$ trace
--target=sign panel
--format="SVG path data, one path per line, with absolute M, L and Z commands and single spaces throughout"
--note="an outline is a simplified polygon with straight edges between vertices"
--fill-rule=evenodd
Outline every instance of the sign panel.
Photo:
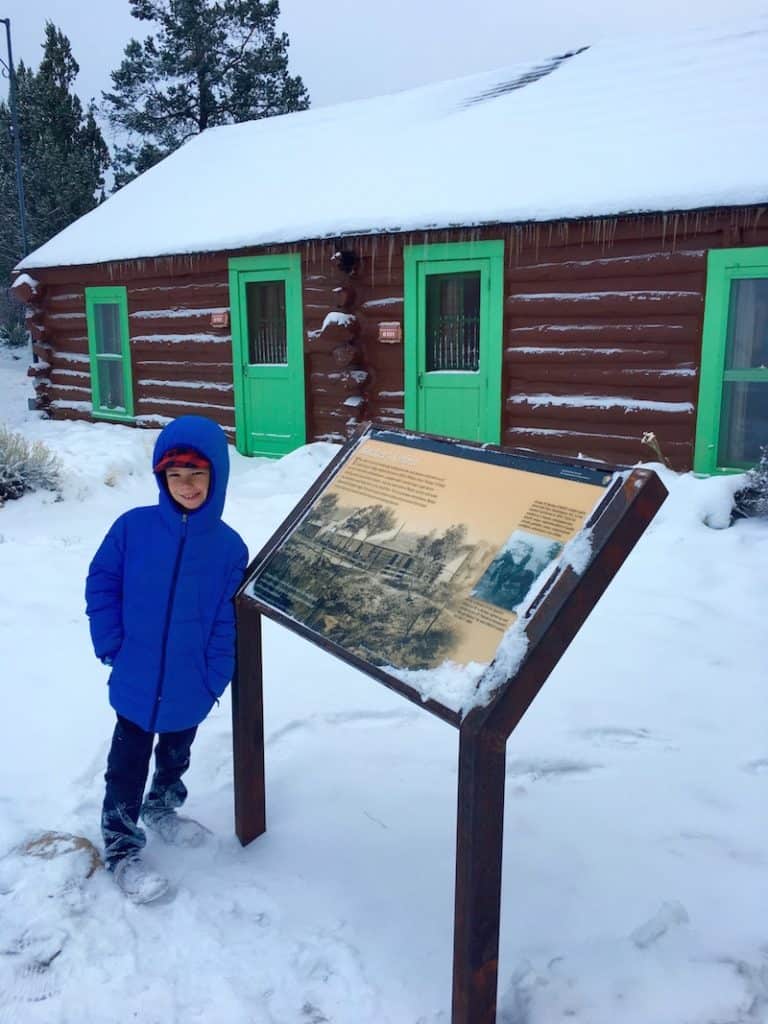
M 400 322 L 379 322 L 378 337 L 379 342 L 388 343 L 400 343 L 402 340 L 402 327 Z
M 349 457 L 310 504 L 290 534 L 256 571 L 244 593 L 374 666 L 400 670 L 434 669 L 447 662 L 457 666 L 490 663 L 502 638 L 543 573 L 581 529 L 613 478 L 606 471 L 375 429 L 361 438 Z

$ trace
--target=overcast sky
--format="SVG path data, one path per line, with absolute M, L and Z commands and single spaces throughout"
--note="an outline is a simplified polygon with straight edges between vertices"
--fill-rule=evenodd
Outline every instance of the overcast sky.
M 737 18 L 768 14 L 768 0 L 646 0 L 632 4 L 615 0 L 352 0 L 281 0 L 281 28 L 289 34 L 291 71 L 302 75 L 314 106 L 380 94 L 441 79 L 487 70 L 527 58 L 535 59 L 611 36 L 715 23 L 727 24 Z M 141 35 L 144 24 L 131 18 L 129 0 L 0 0 L 0 17 L 11 18 L 14 58 L 36 67 L 39 63 L 45 20 L 51 20 L 69 36 L 81 71 L 76 87 L 84 100 L 110 87 L 109 72 L 119 65 L 125 44 L 132 35 Z M 0 37 L 0 53 L 6 58 L 4 35 Z

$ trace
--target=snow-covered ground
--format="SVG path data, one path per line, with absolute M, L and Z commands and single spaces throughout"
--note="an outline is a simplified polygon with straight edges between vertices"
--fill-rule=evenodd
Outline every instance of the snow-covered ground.
M 114 518 L 126 508 L 155 499 L 148 459 L 156 433 L 107 424 L 49 423 L 26 411 L 25 363 L 0 348 L 0 421 L 52 446 L 66 467 L 64 500 L 35 493 L 0 509 L 0 1023 L 5 1024 L 369 1024 L 449 1024 L 457 735 L 454 730 L 271 622 L 265 626 L 268 833 L 243 850 L 233 835 L 229 706 L 225 700 L 200 730 L 189 775 L 189 812 L 213 829 L 216 837 L 201 849 L 174 851 L 150 841 L 147 856 L 178 887 L 175 901 L 141 908 L 125 902 L 101 869 L 83 883 L 84 854 L 45 860 L 19 854 L 18 845 L 49 829 L 78 834 L 97 842 L 104 761 L 113 722 L 105 688 L 107 672 L 91 655 L 83 606 L 83 578 L 95 547 Z M 660 470 L 671 496 L 509 742 L 499 1019 L 507 1024 L 727 1024 L 768 1021 L 768 713 L 766 709 L 768 522 L 744 521 L 724 530 L 736 479 L 697 480 Z M 336 450 L 315 443 L 277 461 L 234 457 L 226 517 L 255 552 Z

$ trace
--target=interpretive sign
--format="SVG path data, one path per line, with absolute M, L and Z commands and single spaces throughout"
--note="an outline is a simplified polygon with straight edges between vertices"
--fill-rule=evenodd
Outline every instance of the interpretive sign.
M 233 689 L 236 831 L 243 844 L 265 831 L 260 614 L 264 612 L 460 729 L 453 1016 L 453 1024 L 490 1024 L 495 1018 L 506 740 L 667 494 L 653 471 L 619 468 L 367 426 L 342 450 L 253 562 L 238 597 L 238 674 Z
M 552 566 L 604 496 L 614 476 L 602 468 L 564 464 L 393 431 L 372 430 L 364 434 L 276 548 L 253 572 L 244 593 L 296 626 L 392 676 L 454 712 L 467 709 L 479 679 L 536 582 Z
M 436 668 L 442 664 L 489 663 L 532 585 L 580 529 L 612 479 L 611 474 L 587 469 L 575 475 L 569 466 L 567 473 L 530 473 L 499 454 L 426 440 L 379 433 L 364 437 L 297 526 L 253 578 L 246 593 L 373 664 L 407 670 Z

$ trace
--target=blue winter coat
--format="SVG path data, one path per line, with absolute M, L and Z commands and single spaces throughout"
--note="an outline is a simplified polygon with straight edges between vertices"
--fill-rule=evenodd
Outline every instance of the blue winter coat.
M 183 416 L 166 425 L 155 444 L 153 466 L 170 447 L 191 446 L 212 462 L 209 496 L 199 509 L 186 513 L 169 497 L 164 473 L 158 474 L 159 505 L 135 508 L 119 517 L 110 529 L 91 563 L 86 585 L 86 603 L 94 649 L 98 658 L 111 660 L 113 667 L 109 681 L 110 703 L 118 713 L 148 731 L 171 732 L 199 725 L 228 684 L 234 670 L 235 634 L 233 595 L 243 579 L 248 557 L 246 546 L 238 534 L 221 520 L 229 471 L 228 445 L 222 429 L 212 421 L 198 416 Z

